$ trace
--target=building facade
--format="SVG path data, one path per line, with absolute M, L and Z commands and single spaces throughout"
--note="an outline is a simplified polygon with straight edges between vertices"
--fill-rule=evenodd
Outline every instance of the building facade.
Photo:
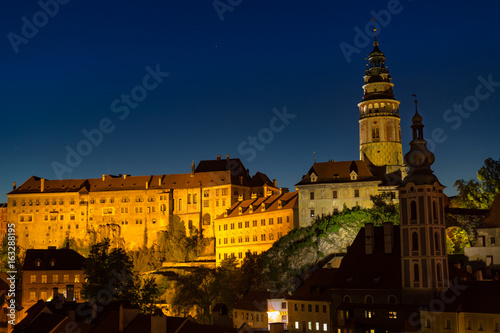
M 216 254 L 217 266 L 223 260 L 229 257 L 234 257 L 241 263 L 248 252 L 256 255 L 266 251 L 272 246 L 274 242 L 281 238 L 298 225 L 298 204 L 297 191 L 275 195 L 236 202 L 215 220 Z
M 257 172 L 252 178 L 239 159 L 221 159 L 219 155 L 216 160 L 201 161 L 196 169 L 192 164 L 191 173 L 153 176 L 105 175 L 100 178 L 86 179 L 49 180 L 33 176 L 7 194 L 9 206 L 7 220 L 15 223 L 18 234 L 18 245 L 24 248 L 43 248 L 49 246 L 61 246 L 66 238 L 71 238 L 88 241 L 108 237 L 116 244 L 130 248 L 151 244 L 156 241 L 158 233 L 167 228 L 171 219 L 176 218 L 185 225 L 187 231 L 197 229 L 205 237 L 214 237 L 214 218 L 240 200 L 248 199 L 252 196 L 264 196 L 264 191 L 268 194 L 276 194 L 280 191 L 266 175 Z
M 344 207 L 351 208 L 356 206 L 363 207 L 371 207 L 373 204 L 369 197 L 379 195 L 379 186 L 382 182 L 374 176 L 363 161 L 342 161 L 340 162 L 330 161 L 322 163 L 314 163 L 308 172 L 296 186 L 298 190 L 299 200 L 299 226 L 304 227 L 309 226 L 313 221 L 319 217 L 335 213 L 342 211 Z
M 22 270 L 22 306 L 26 309 L 30 307 L 40 299 L 44 301 L 52 299 L 54 287 L 60 292 L 68 299 L 77 301 L 81 300 L 81 294 L 84 278 L 84 272 L 85 258 L 76 252 L 70 249 L 58 249 L 51 247 L 47 249 L 27 249 L 26 255 Z

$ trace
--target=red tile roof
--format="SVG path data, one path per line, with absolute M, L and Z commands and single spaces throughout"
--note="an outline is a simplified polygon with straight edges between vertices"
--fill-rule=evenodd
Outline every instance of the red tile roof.
M 314 163 L 306 175 L 303 176 L 302 180 L 295 185 L 302 185 L 322 183 L 339 183 L 352 182 L 375 181 L 380 181 L 372 173 L 363 161 L 354 160 L 352 161 L 341 161 L 337 162 L 333 161 L 318 163 Z M 351 180 L 351 172 L 355 171 L 357 175 L 357 180 Z M 317 176 L 317 180 L 313 182 L 311 178 L 312 173 Z
M 74 250 L 63 248 L 65 249 L 30 249 L 26 250 L 26 255 L 22 270 L 26 271 L 61 270 L 83 270 L 85 263 L 85 258 Z M 55 265 L 51 266 L 51 261 L 53 260 L 54 264 Z M 37 262 L 39 262 L 39 266 L 37 266 Z
M 262 205 L 265 205 L 264 212 L 290 209 L 294 209 L 298 208 L 298 192 L 289 192 L 282 194 L 274 195 L 267 197 L 261 197 L 237 202 L 232 205 L 228 210 L 227 217 L 222 214 L 216 219 L 222 219 L 232 217 L 243 216 L 247 216 L 263 212 Z M 249 209 L 252 204 L 253 208 L 253 212 L 251 214 Z M 279 205 L 280 200 L 282 207 L 278 209 Z M 241 207 L 241 215 L 239 211 Z

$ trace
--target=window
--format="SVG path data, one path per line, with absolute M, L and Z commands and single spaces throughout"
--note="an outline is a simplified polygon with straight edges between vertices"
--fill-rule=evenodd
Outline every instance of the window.
M 245 228 L 249 228 L 249 221 L 245 221 Z
M 297 311 L 298 311 L 298 305 L 296 302 L 294 305 L 294 310 Z
M 242 222 L 238 222 L 238 229 L 241 229 L 243 225 Z
M 228 244 L 228 238 L 224 238 L 224 244 Z
M 299 327 L 299 322 L 297 321 L 295 321 L 295 326 L 294 324 L 295 329 L 297 329 L 298 331 Z
M 287 303 L 286 302 L 282 302 L 281 307 L 283 309 L 287 309 Z
M 311 209 L 310 212 L 310 217 L 314 218 L 315 214 L 314 216 L 315 213 L 313 209 Z
M 193 204 L 197 204 L 197 195 L 196 192 L 193 196 Z
M 182 208 L 182 198 L 179 198 L 178 203 L 178 210 L 181 210 Z
M 204 200 L 203 203 L 204 208 L 205 207 L 209 207 L 209 200 Z
M 365 303 L 368 304 L 373 304 L 373 297 L 371 295 L 367 295 L 365 298 Z
M 52 277 L 52 281 L 53 283 L 57 283 L 59 282 L 58 277 L 57 273 L 56 275 L 55 273 Z
M 80 298 L 80 289 L 75 289 L 74 294 L 75 301 L 76 300 L 80 300 L 81 296 Z
M 308 304 L 308 312 L 312 312 L 312 304 Z
M 75 283 L 79 283 L 80 282 L 80 278 L 79 274 L 75 274 L 74 281 Z
M 254 227 L 258 226 L 257 225 L 257 220 L 253 220 L 252 225 Z
M 224 229 L 225 231 L 228 230 L 228 225 L 226 224 L 224 224 Z
M 301 311 L 304 312 L 305 310 L 305 304 L 301 304 Z
M 191 204 L 192 200 L 191 198 L 192 196 L 193 195 L 189 194 L 188 193 L 187 204 Z
M 484 331 L 484 323 L 483 321 L 479 321 L 479 326 L 478 330 L 480 331 Z
M 315 312 L 319 312 L 319 305 L 315 305 Z
M 372 318 L 373 316 L 373 312 L 371 311 L 365 311 L 365 318 Z
M 209 196 L 209 190 L 204 190 L 203 193 L 203 197 L 208 198 Z
M 337 190 L 333 190 L 332 194 L 332 198 L 336 199 L 338 197 L 338 193 Z
M 413 274 L 413 278 L 414 282 L 418 282 L 419 280 L 419 266 L 416 262 L 414 265 Z
M 29 300 L 32 301 L 36 301 L 36 291 L 30 291 L 30 295 Z
M 308 324 L 308 329 L 311 330 L 312 330 L 312 322 L 309 321 Z
M 491 237 L 490 241 L 491 245 L 492 245 L 496 244 L 496 240 L 495 237 Z
M 68 274 L 64 274 L 63 277 L 63 281 L 64 283 L 68 283 L 69 281 L 69 275 Z
M 318 330 L 319 332 L 320 327 L 320 323 L 318 322 L 317 321 L 315 327 L 317 332 Z
M 325 313 L 327 312 L 327 306 L 326 305 L 322 305 L 322 312 Z
M 223 188 L 221 192 L 221 193 L 223 196 L 228 194 L 228 189 L 227 188 Z
M 310 194 L 310 200 L 314 200 L 314 191 L 311 191 Z
M 265 226 L 266 225 L 265 220 L 266 219 L 261 219 L 261 226 Z
M 282 217 L 278 217 L 277 220 L 277 224 L 282 224 L 282 219 L 283 221 Z
M 233 223 L 230 224 L 230 229 L 233 230 L 235 229 L 235 224 Z
M 323 331 L 326 332 L 328 331 L 328 327 L 327 323 L 323 323 Z
M 438 218 L 437 213 L 437 208 L 436 201 L 433 201 L 432 205 L 433 213 L 432 211 L 433 215 L 433 219 L 437 220 L 436 219 Z
M 360 195 L 359 189 L 355 189 L 354 192 L 354 197 L 359 197 Z
M 273 225 L 274 223 L 274 222 L 273 218 L 269 218 L 269 225 Z
M 240 236 L 238 238 L 238 243 L 242 243 L 243 242 L 243 238 L 244 237 Z
M 445 329 L 451 329 L 451 320 L 447 319 L 445 325 Z
M 30 283 L 36 283 L 36 275 L 31 275 L 30 278 Z
M 257 235 L 253 235 L 253 240 L 255 243 L 258 239 L 258 236 Z
M 418 251 L 418 235 L 416 231 L 415 230 L 412 234 L 412 251 Z
M 350 296 L 346 295 L 345 295 L 343 299 L 343 302 L 346 303 L 350 303 L 351 301 L 351 300 Z
M 266 235 L 265 234 L 261 234 L 261 241 L 265 241 L 266 239 Z
M 47 275 L 42 275 L 41 278 L 41 283 L 47 283 Z
M 397 319 L 397 312 L 395 311 L 389 311 L 388 316 L 389 319 Z
M 247 234 L 245 237 L 245 242 L 249 242 L 249 237 Z
M 416 201 L 411 201 L 410 204 L 410 219 L 412 220 L 416 220 L 417 218 L 417 212 Z
M 41 291 L 40 294 L 40 299 L 44 300 L 45 302 L 47 299 L 47 291 Z

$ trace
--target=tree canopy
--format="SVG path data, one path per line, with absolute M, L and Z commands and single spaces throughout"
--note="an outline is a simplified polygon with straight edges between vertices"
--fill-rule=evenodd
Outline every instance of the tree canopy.
M 485 160 L 483 167 L 477 171 L 477 179 L 472 179 L 468 180 L 460 179 L 455 182 L 454 187 L 460 192 L 452 201 L 452 205 L 459 208 L 464 208 L 489 209 L 496 195 L 500 193 L 500 160 L 493 160 L 491 157 Z

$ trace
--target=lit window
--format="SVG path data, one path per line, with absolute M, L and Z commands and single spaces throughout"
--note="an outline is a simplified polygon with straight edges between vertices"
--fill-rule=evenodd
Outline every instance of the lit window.
M 45 302 L 47 299 L 47 291 L 41 291 L 40 294 L 40 299 L 44 300 Z
M 310 215 L 313 219 L 315 215 L 315 214 L 314 210 L 310 210 Z
M 372 318 L 373 314 L 373 312 L 371 311 L 365 311 L 365 318 Z
M 311 330 L 312 330 L 312 322 L 308 322 L 308 329 Z
M 325 323 L 323 323 L 323 331 L 326 332 L 328 331 L 328 325 Z
M 299 329 L 299 322 L 297 321 L 295 321 L 295 329 Z
M 30 295 L 29 300 L 32 301 L 36 301 L 36 291 L 30 291 Z
M 80 282 L 79 275 L 80 274 L 75 274 L 74 281 L 75 283 L 79 283 Z
M 54 283 L 58 283 L 58 275 L 56 274 L 54 274 L 52 278 L 52 282 Z
M 65 283 L 69 282 L 69 275 L 67 274 L 66 273 L 63 277 L 63 282 Z
M 389 311 L 388 315 L 389 319 L 397 319 L 397 312 L 393 311 Z
M 47 275 L 42 275 L 41 278 L 41 283 L 47 283 Z
M 36 283 L 36 275 L 31 275 L 30 278 L 30 283 Z

